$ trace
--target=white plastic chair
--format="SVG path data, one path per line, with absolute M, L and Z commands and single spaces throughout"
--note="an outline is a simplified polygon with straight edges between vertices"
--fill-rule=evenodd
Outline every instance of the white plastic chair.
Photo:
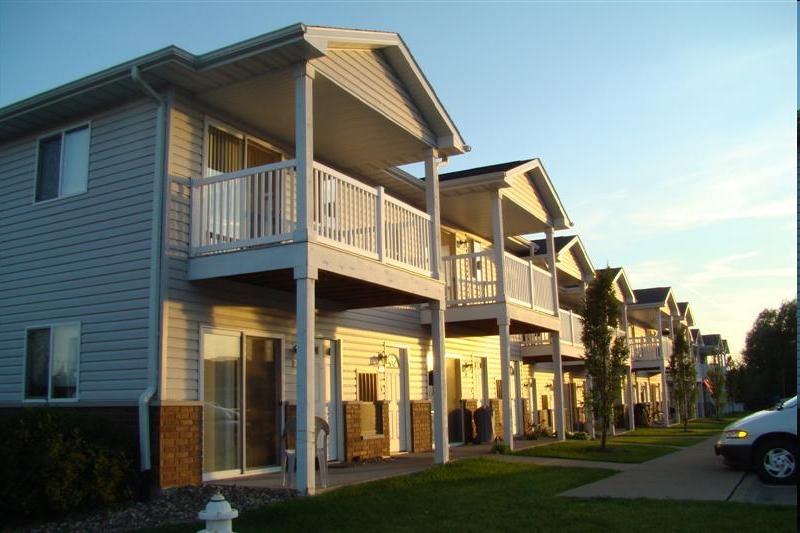
M 286 423 L 282 436 L 283 451 L 282 470 L 282 486 L 294 487 L 296 473 L 296 418 Z M 328 439 L 330 431 L 329 423 L 320 417 L 315 417 L 315 445 L 317 461 L 319 465 L 320 477 L 319 481 L 322 487 L 327 487 L 328 481 L 328 466 L 327 462 L 328 450 Z M 294 438 L 294 448 L 288 448 L 289 435 Z

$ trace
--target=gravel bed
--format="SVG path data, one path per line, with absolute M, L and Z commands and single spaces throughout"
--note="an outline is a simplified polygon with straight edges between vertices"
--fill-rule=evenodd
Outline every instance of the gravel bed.
M 240 512 L 263 506 L 272 502 L 294 498 L 298 495 L 297 491 L 286 489 L 276 489 L 245 487 L 233 485 L 204 485 L 179 487 L 167 489 L 147 502 L 131 502 L 93 513 L 72 517 L 59 522 L 54 522 L 14 530 L 19 532 L 42 533 L 80 532 L 84 533 L 126 532 L 172 524 L 193 522 L 198 520 L 197 513 L 204 508 L 212 496 L 219 490 L 233 508 Z

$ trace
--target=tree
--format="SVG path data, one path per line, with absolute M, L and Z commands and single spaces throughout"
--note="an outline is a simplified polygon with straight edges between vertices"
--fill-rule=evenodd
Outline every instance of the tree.
M 745 399 L 745 395 L 748 385 L 746 368 L 743 363 L 732 360 L 730 361 L 726 375 L 725 386 L 728 399 L 735 404 L 740 403 L 744 403 Z
M 688 338 L 688 332 L 685 326 L 682 326 L 675 339 L 669 361 L 669 373 L 672 379 L 673 389 L 673 400 L 676 405 L 684 425 L 684 431 L 688 431 L 688 423 L 691 407 L 695 404 L 697 396 L 697 390 L 696 386 L 697 376 L 695 361 Z
M 719 420 L 725 405 L 726 389 L 725 390 L 726 376 L 724 368 L 719 364 L 714 363 L 709 365 L 706 374 L 706 385 L 712 400 L 715 412 L 715 418 Z
M 744 364 L 747 370 L 749 386 L 745 395 L 745 402 L 749 408 L 767 407 L 775 403 L 777 398 L 793 395 L 797 386 L 796 362 L 797 348 L 797 299 L 782 303 L 779 309 L 763 309 L 745 338 L 745 347 L 742 353 Z
M 594 281 L 590 283 L 584 300 L 581 307 L 581 313 L 584 318 L 584 325 L 582 333 L 582 339 L 584 346 L 586 372 L 592 380 L 592 386 L 589 395 L 589 402 L 596 422 L 601 429 L 601 449 L 605 449 L 609 424 L 613 417 L 613 409 L 616 395 L 622 385 L 622 377 L 627 367 L 628 349 L 625 337 L 616 337 L 619 320 L 619 302 L 616 297 L 613 286 L 613 273 L 609 267 L 599 272 Z

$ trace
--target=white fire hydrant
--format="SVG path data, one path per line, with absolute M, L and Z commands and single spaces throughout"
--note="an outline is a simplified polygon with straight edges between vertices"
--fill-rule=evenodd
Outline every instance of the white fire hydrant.
M 238 516 L 238 510 L 232 509 L 229 503 L 218 491 L 210 500 L 204 509 L 198 513 L 198 518 L 206 522 L 205 529 L 197 533 L 232 533 L 232 520 Z

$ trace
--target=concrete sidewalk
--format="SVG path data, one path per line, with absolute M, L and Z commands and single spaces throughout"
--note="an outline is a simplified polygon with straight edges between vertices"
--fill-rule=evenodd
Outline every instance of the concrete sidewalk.
M 566 491 L 560 496 L 588 498 L 606 497 L 611 498 L 643 498 L 676 500 L 731 501 L 788 505 L 797 505 L 797 486 L 771 486 L 761 483 L 754 474 L 728 467 L 714 454 L 713 445 L 718 437 L 713 437 L 702 442 L 647 462 L 633 465 L 621 472 L 605 479 Z M 596 463 L 596 467 L 601 467 L 602 463 Z
M 721 458 L 714 456 L 713 446 L 716 436 L 697 444 L 642 464 L 629 464 L 490 454 L 491 444 L 451 447 L 449 459 L 454 460 L 477 456 L 489 457 L 498 460 L 550 466 L 592 468 L 615 470 L 619 472 L 602 480 L 567 491 L 560 496 L 587 498 L 636 498 L 747 502 L 797 506 L 797 486 L 784 487 L 763 485 L 754 474 L 733 469 L 723 465 Z M 422 471 L 434 466 L 433 453 L 408 453 L 372 462 L 339 465 L 330 464 L 328 488 L 317 487 L 316 493 L 320 494 L 341 487 Z M 282 488 L 280 472 L 214 482 L 220 484 L 276 488 Z M 542 439 L 537 441 L 515 441 L 515 450 L 551 443 L 554 439 Z

